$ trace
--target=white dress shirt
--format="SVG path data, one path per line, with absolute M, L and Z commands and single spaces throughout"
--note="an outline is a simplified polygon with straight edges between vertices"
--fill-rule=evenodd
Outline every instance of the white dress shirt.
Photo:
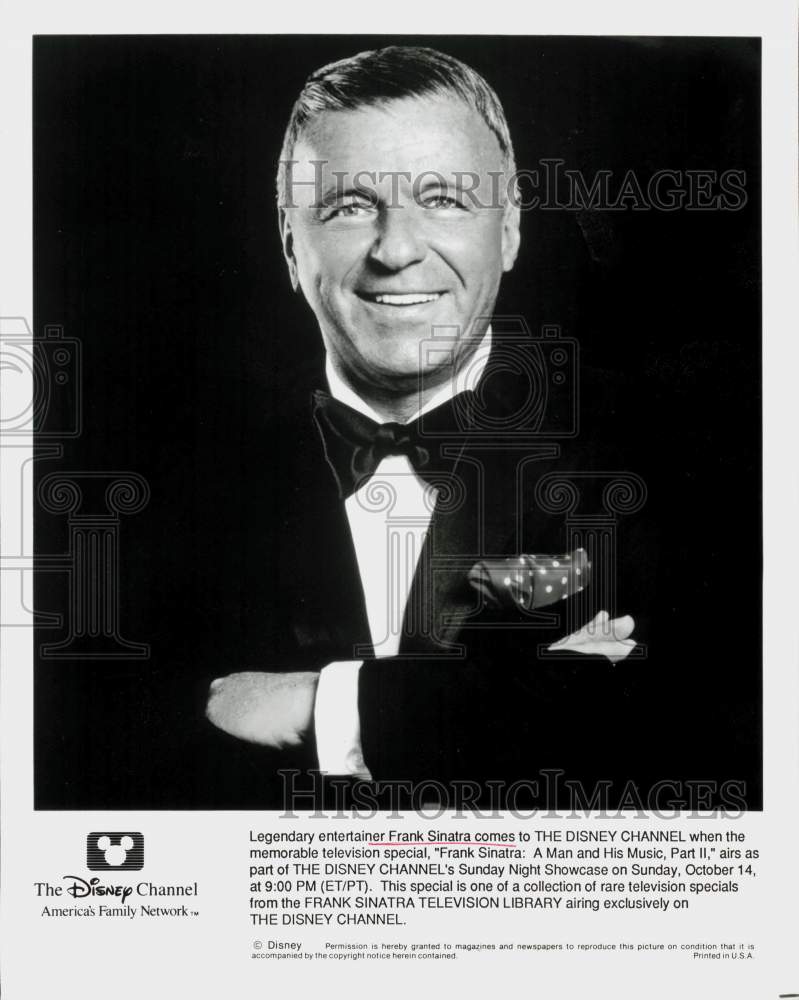
M 391 455 L 382 460 L 372 477 L 344 502 L 356 556 L 375 657 L 391 657 L 398 652 L 407 602 L 421 552 L 430 525 L 438 491 L 418 476 L 406 455 Z M 361 750 L 358 710 L 358 674 L 363 660 L 333 662 L 321 670 L 315 701 L 314 723 L 320 772 L 371 778 Z M 406 422 L 410 423 L 466 390 L 476 388 L 490 354 L 492 337 L 490 327 L 468 367 L 445 385 Z M 386 422 L 338 376 L 328 358 L 326 372 L 330 393 L 336 399 L 378 423 Z

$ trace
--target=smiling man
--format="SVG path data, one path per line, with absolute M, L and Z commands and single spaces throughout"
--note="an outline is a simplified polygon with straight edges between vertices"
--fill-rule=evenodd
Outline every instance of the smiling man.
M 429 73 L 415 95 L 363 105 L 346 106 L 313 116 L 297 109 L 284 144 L 281 231 L 292 283 L 301 288 L 316 316 L 333 369 L 363 399 L 388 418 L 404 420 L 468 363 L 485 334 L 503 273 L 513 266 L 519 246 L 519 211 L 507 194 L 514 168 L 510 141 L 497 99 L 478 76 L 449 58 L 425 51 L 392 49 L 321 71 L 309 86 L 320 89 L 326 77 L 370 71 L 370 64 L 420 74 L 420 62 Z M 457 339 L 449 352 L 426 352 L 422 349 L 437 328 Z M 447 89 L 434 73 L 441 77 L 459 75 L 474 91 L 468 104 L 451 78 Z M 491 118 L 476 109 L 481 106 L 492 111 Z
M 500 102 L 483 78 L 455 58 L 424 48 L 392 47 L 355 56 L 312 73 L 295 105 L 284 141 L 277 184 L 280 233 L 292 286 L 301 292 L 316 317 L 326 352 L 325 378 L 296 419 L 270 502 L 280 524 L 270 558 L 281 587 L 257 609 L 272 640 L 257 663 L 213 681 L 206 714 L 216 726 L 233 737 L 277 751 L 270 766 L 288 766 L 294 749 L 325 774 L 415 782 L 533 778 L 541 766 L 568 768 L 589 758 L 602 775 L 600 744 L 609 750 L 607 712 L 591 714 L 617 691 L 621 675 L 611 669 L 635 647 L 630 617 L 613 618 L 589 584 L 590 560 L 582 548 L 568 552 L 561 518 L 532 500 L 537 488 L 553 471 L 579 467 L 586 454 L 576 448 L 567 460 L 540 429 L 546 390 L 540 383 L 540 344 L 503 340 L 490 324 L 502 276 L 514 266 L 521 240 L 511 139 Z

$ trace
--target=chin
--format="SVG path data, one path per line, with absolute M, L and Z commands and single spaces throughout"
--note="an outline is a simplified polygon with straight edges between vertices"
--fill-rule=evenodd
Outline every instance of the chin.
M 380 375 L 395 375 L 400 376 L 417 375 L 420 370 L 420 347 L 419 340 L 415 338 L 410 338 L 399 341 L 396 339 L 382 338 L 370 343 L 367 349 L 357 351 L 356 356 L 360 358 L 364 370 Z
M 416 359 L 412 362 L 400 361 L 394 362 L 390 359 L 383 358 L 371 368 L 376 384 L 388 385 L 392 382 L 404 383 L 417 380 L 419 376 L 425 374 Z

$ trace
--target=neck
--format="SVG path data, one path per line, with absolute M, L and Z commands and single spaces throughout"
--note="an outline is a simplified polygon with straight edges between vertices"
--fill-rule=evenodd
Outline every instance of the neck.
M 408 422 L 413 418 L 438 394 L 441 389 L 455 374 L 450 373 L 428 385 L 418 383 L 410 390 L 391 390 L 369 385 L 362 385 L 348 378 L 346 374 L 339 371 L 339 377 L 380 417 L 381 421 Z

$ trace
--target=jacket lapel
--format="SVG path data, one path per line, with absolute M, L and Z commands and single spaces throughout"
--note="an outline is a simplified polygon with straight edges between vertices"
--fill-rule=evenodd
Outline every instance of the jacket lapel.
M 307 400 L 296 423 L 296 431 L 291 441 L 291 474 L 284 473 L 280 479 L 291 487 L 282 507 L 286 513 L 280 540 L 282 552 L 279 562 L 285 574 L 283 585 L 291 595 L 286 605 L 294 639 L 301 649 L 322 660 L 362 658 L 371 653 L 371 640 L 357 561 L 345 508 L 338 497 L 335 481 L 325 460 L 321 442 L 310 417 L 310 404 Z
M 464 656 L 464 647 L 458 640 L 462 627 L 479 619 L 479 601 L 466 580 L 468 571 L 480 557 L 509 556 L 522 552 L 521 526 L 530 514 L 522 485 L 550 470 L 562 452 L 559 444 L 539 433 L 548 401 L 545 381 L 530 375 L 539 371 L 540 346 L 530 337 L 520 341 L 516 331 L 510 345 L 495 328 L 492 352 L 476 391 L 465 393 L 422 419 L 421 428 L 430 439 L 430 450 L 438 459 L 442 486 L 408 600 L 400 653 Z M 540 518 L 540 535 L 544 549 L 552 543 L 552 518 Z M 515 358 L 516 368 L 509 364 L 509 357 Z M 530 356 L 525 364 L 525 346 Z

